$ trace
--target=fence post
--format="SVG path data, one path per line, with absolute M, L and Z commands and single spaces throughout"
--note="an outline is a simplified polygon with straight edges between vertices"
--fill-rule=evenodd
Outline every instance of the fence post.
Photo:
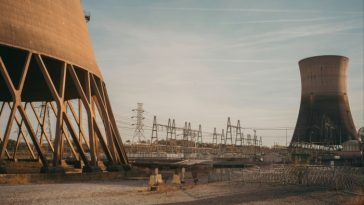
M 309 186 L 309 166 L 306 166 L 306 172 L 305 170 L 306 180 L 306 186 Z
M 338 191 L 337 182 L 336 169 L 335 165 L 334 168 L 333 179 L 335 184 L 335 188 L 336 192 Z
M 261 172 L 261 168 L 259 166 L 259 176 L 260 186 L 262 183 L 262 179 Z
M 242 168 L 242 176 L 241 174 L 242 178 L 242 182 L 244 183 L 244 168 Z

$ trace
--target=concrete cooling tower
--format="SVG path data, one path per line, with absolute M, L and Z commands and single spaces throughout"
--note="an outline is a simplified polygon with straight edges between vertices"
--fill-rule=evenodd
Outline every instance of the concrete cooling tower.
M 104 81 L 96 61 L 89 36 L 85 18 L 80 0 L 0 0 L 0 113 L 6 128 L 4 133 L 0 133 L 0 160 L 6 158 L 15 159 L 17 148 L 12 148 L 8 146 L 9 139 L 18 139 L 23 136 L 32 158 L 40 160 L 45 171 L 61 166 L 61 161 L 68 154 L 73 156 L 86 171 L 97 170 L 100 162 L 105 162 L 108 167 L 114 167 L 127 165 L 128 161 L 113 114 Z M 48 120 L 42 119 L 48 117 L 43 113 L 54 113 L 54 117 L 49 119 L 50 125 L 45 125 Z M 2 112 L 4 108 L 10 111 Z M 51 127 L 55 130 L 50 130 L 46 127 Z M 39 133 L 37 127 L 41 127 Z M 52 167 L 48 164 L 52 161 Z
M 357 139 L 357 135 L 351 114 L 349 104 L 347 93 L 347 82 L 348 58 L 343 56 L 326 55 L 328 56 L 317 56 L 304 59 L 299 62 L 301 78 L 301 103 L 297 122 L 291 143 L 304 142 L 325 145 L 338 145 L 348 140 Z

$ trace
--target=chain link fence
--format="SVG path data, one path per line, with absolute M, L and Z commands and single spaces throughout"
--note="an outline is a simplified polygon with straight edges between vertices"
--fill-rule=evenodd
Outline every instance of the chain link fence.
M 308 165 L 306 166 L 284 165 L 275 165 L 268 167 L 237 168 L 217 168 L 210 171 L 208 178 L 208 182 L 226 181 L 230 181 L 252 183 L 284 184 L 295 185 L 320 186 L 343 191 L 358 193 L 364 193 L 364 168 L 329 166 L 312 166 Z

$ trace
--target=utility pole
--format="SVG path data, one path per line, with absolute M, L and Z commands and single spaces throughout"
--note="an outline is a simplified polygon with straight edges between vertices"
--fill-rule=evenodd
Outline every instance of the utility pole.
M 131 125 L 135 125 L 135 129 L 132 141 L 134 142 L 135 137 L 136 138 L 138 143 L 141 143 L 145 138 L 144 139 L 144 134 L 143 125 L 144 127 L 143 121 L 145 118 L 144 119 L 144 114 L 143 103 L 137 103 L 137 107 L 138 108 L 131 110 L 137 114 L 134 116 L 132 116 L 132 119 L 136 119 L 136 123 Z

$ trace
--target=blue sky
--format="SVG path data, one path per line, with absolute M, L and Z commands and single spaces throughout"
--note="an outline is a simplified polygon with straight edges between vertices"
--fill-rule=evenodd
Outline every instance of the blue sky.
M 300 79 L 297 61 L 310 56 L 331 54 L 349 56 L 348 90 L 349 100 L 354 121 L 357 128 L 364 126 L 363 111 L 363 0 L 242 0 L 103 0 L 82 0 L 85 10 L 91 12 L 91 20 L 88 25 L 97 59 L 107 85 L 114 110 L 124 139 L 132 136 L 131 113 L 137 102 L 143 102 L 146 110 L 146 138 L 150 139 L 150 128 L 153 115 L 157 115 L 158 122 L 166 124 L 168 118 L 175 118 L 178 126 L 183 126 L 185 121 L 190 121 L 194 129 L 201 123 L 204 131 L 211 132 L 215 126 L 219 131 L 226 126 L 227 116 L 231 117 L 234 124 L 239 118 L 243 127 L 294 127 L 298 114 L 300 99 Z M 257 131 L 263 138 L 264 144 L 285 143 L 285 131 Z M 293 131 L 288 131 L 289 139 Z

